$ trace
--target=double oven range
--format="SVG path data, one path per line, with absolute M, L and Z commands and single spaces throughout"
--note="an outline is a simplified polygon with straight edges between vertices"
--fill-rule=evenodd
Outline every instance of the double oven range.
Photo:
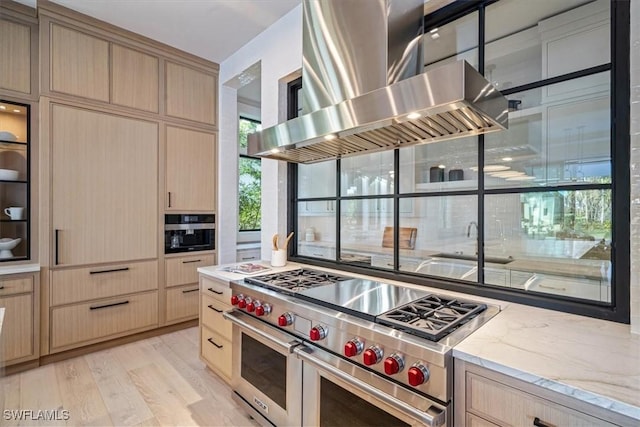
M 267 426 L 334 426 L 338 425 L 361 426 L 438 426 L 451 424 L 453 387 L 452 347 L 500 311 L 495 306 L 434 294 L 430 292 L 363 279 L 341 276 L 319 270 L 298 269 L 290 271 L 250 277 L 231 283 L 233 309 L 223 315 L 233 323 L 232 385 L 235 399 L 258 423 Z

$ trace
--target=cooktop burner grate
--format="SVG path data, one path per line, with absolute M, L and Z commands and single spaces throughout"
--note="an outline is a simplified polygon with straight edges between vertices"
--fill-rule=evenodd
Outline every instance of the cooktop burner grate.
M 432 294 L 387 312 L 377 317 L 376 322 L 397 329 L 403 330 L 411 334 L 425 338 L 436 342 L 486 309 L 486 305 L 452 298 L 447 298 Z
M 337 275 L 323 271 L 308 269 L 299 269 L 290 271 L 250 277 L 245 278 L 245 282 L 279 291 L 285 290 L 293 293 L 308 289 L 332 284 L 341 281 L 350 280 L 353 278 Z

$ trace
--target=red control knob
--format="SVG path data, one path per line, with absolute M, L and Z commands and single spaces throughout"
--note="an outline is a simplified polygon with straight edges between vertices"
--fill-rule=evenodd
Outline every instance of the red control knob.
M 290 312 L 286 312 L 278 317 L 278 325 L 282 327 L 290 326 L 293 322 L 293 317 Z
M 360 339 L 356 338 L 354 338 L 346 343 L 344 347 L 344 355 L 348 357 L 353 357 L 359 354 L 363 351 L 364 345 L 364 344 Z
M 260 306 L 255 307 L 255 312 L 256 316 L 263 316 L 265 313 L 264 307 L 262 305 L 258 305 Z
M 363 357 L 363 361 L 365 365 L 370 366 L 378 363 L 382 360 L 383 352 L 378 346 L 373 346 L 364 351 Z
M 252 301 L 248 303 L 247 303 L 246 307 L 246 311 L 250 312 L 254 312 L 256 307 L 256 303 Z
M 231 304 L 233 305 L 237 305 L 240 299 L 244 297 L 243 296 L 242 294 L 238 295 L 233 295 L 231 298 Z
M 316 325 L 310 330 L 309 335 L 310 339 L 313 341 L 318 341 L 324 339 L 327 335 L 327 331 L 324 327 L 320 325 Z
M 237 306 L 240 308 L 245 308 L 247 305 L 247 299 L 250 301 L 250 298 L 243 298 L 241 299 L 239 299 Z
M 408 381 L 410 385 L 415 387 L 420 385 L 428 381 L 429 377 L 429 372 L 428 368 L 421 364 L 417 364 L 413 366 L 408 370 Z
M 395 353 L 385 359 L 384 364 L 384 370 L 387 375 L 394 375 L 400 372 L 404 367 L 404 362 L 403 357 Z

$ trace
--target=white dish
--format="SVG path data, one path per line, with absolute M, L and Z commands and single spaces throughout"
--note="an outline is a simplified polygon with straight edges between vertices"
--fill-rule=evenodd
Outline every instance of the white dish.
M 19 171 L 8 169 L 0 169 L 0 180 L 11 181 L 15 181 L 17 180 L 19 175 Z
M 5 131 L 0 131 L 0 140 L 7 141 L 17 141 L 17 139 L 16 135 L 12 134 L 11 132 Z
M 13 258 L 13 254 L 11 250 L 15 248 L 21 241 L 23 239 L 19 238 L 14 239 L 8 238 L 0 238 L 0 259 Z

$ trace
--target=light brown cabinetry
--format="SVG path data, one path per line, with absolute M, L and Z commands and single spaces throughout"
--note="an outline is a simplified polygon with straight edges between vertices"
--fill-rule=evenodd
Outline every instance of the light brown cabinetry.
M 50 90 L 106 102 L 109 102 L 109 42 L 100 38 L 56 24 L 51 24 L 49 28 L 42 29 L 50 32 L 50 50 L 51 54 L 50 85 Z
M 38 298 L 33 284 L 40 275 L 36 274 L 19 274 L 0 277 L 0 307 L 4 309 L 4 317 L 0 334 L 0 367 L 30 360 L 38 357 L 38 317 L 36 317 Z
M 119 105 L 156 113 L 158 112 L 158 102 L 159 58 L 113 43 L 111 47 L 112 103 Z
M 30 71 L 31 67 L 31 28 L 27 25 L 2 19 L 0 19 L 0 58 L 4 58 L 0 63 L 0 88 L 25 93 L 31 93 Z
M 165 70 L 166 80 L 165 88 L 166 92 L 166 115 L 178 118 L 191 120 L 211 125 L 217 125 L 217 92 L 218 78 L 217 73 L 207 72 L 173 62 L 167 61 Z
M 51 104 L 52 174 L 53 182 L 52 186 L 53 265 L 77 265 L 157 258 L 157 246 L 158 124 L 64 105 Z
M 191 256 L 165 258 L 166 307 L 166 315 L 165 319 L 166 323 L 174 323 L 194 319 L 198 316 L 198 307 L 199 303 L 198 292 L 199 288 L 198 283 L 198 275 L 197 268 L 211 265 L 215 263 L 215 255 L 195 255 Z
M 455 359 L 455 425 L 480 426 L 509 426 L 532 425 L 554 426 L 585 425 L 613 426 L 618 425 L 632 425 L 632 420 L 626 419 L 620 415 L 575 399 L 516 379 L 479 366 Z
M 166 211 L 215 211 L 216 199 L 216 159 L 217 145 L 216 134 L 171 126 L 166 127 Z
M 229 383 L 231 378 L 231 365 L 232 339 L 230 322 L 222 317 L 222 312 L 232 308 L 229 304 L 231 293 L 228 282 L 214 279 L 200 275 L 200 355 L 208 367 Z

